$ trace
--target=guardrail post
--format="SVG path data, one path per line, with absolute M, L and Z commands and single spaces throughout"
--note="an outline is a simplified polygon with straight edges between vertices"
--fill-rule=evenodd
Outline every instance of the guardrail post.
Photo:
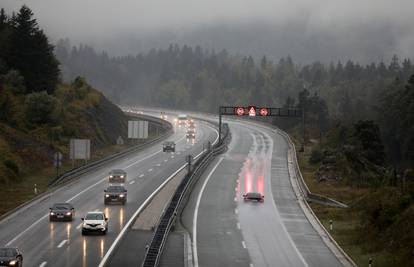
M 372 267 L 373 259 L 371 258 L 369 258 L 369 265 L 367 266 Z
M 332 219 L 329 221 L 330 227 L 331 232 L 333 229 L 333 221 Z

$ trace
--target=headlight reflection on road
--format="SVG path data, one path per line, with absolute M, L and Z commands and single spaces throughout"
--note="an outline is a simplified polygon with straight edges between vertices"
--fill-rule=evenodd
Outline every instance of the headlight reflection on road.
M 52 242 L 49 244 L 51 244 L 51 248 L 54 248 L 55 247 L 55 243 L 53 242 L 55 242 L 54 238 L 55 234 L 55 225 L 53 222 L 49 224 L 50 236 L 50 238 Z
M 85 237 L 83 237 L 82 252 L 82 266 L 86 266 L 87 248 L 87 242 Z
M 67 224 L 66 227 L 67 236 L 67 240 L 70 241 L 71 226 L 73 226 L 71 224 Z
M 120 210 L 119 219 L 120 231 L 122 230 L 124 222 L 124 208 L 121 208 Z
M 100 257 L 103 258 L 104 256 L 104 240 L 105 239 L 101 238 L 100 243 Z

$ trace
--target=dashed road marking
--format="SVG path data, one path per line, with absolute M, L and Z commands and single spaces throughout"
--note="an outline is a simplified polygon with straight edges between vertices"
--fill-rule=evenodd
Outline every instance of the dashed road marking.
M 139 175 L 139 179 L 140 178 L 144 177 L 144 174 L 140 174 L 142 175 Z
M 238 209 L 235 209 L 235 214 L 238 214 Z
M 43 267 L 47 265 L 47 262 L 46 261 L 42 262 L 39 266 L 39 267 Z
M 237 223 L 237 228 L 240 229 L 241 229 L 240 223 Z
M 158 167 L 160 167 L 162 165 L 159 163 L 155 165 Z
M 76 229 L 80 229 L 81 228 L 83 223 L 80 223 L 76 228 Z
M 62 241 L 61 242 L 57 247 L 60 248 L 67 242 L 69 241 L 66 239 Z
M 245 250 L 246 248 L 246 246 L 245 241 L 242 241 L 242 245 Z
M 165 159 L 164 162 L 168 162 L 168 159 Z
M 135 182 L 136 181 L 132 181 L 128 184 L 134 184 Z
M 153 171 L 152 167 L 151 169 L 148 169 L 148 172 L 152 172 Z

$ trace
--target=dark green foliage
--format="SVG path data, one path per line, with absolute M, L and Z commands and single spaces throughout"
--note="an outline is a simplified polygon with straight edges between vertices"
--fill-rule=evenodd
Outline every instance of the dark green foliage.
M 379 128 L 373 121 L 358 121 L 354 126 L 355 131 L 354 136 L 360 143 L 365 154 L 365 158 L 366 158 L 370 161 L 375 164 L 380 165 L 384 164 L 385 156 L 384 151 L 384 147 L 381 140 L 381 136 Z
M 18 13 L 10 19 L 6 17 L 2 19 L 2 12 L 0 12 L 0 58 L 6 68 L 18 70 L 24 78 L 26 93 L 46 91 L 50 94 L 54 92 L 59 79 L 60 72 L 58 66 L 58 62 L 53 53 L 53 47 L 49 42 L 47 37 L 38 26 L 36 19 L 33 18 L 33 12 L 26 6 L 22 6 Z
M 3 163 L 5 167 L 6 167 L 16 175 L 20 174 L 19 173 L 19 168 L 17 164 L 12 160 L 10 159 L 5 159 Z
M 323 154 L 320 149 L 316 148 L 312 150 L 309 160 L 309 163 L 314 164 L 320 163 L 321 162 L 323 158 Z
M 25 103 L 25 117 L 28 123 L 32 125 L 52 124 L 56 123 L 59 114 L 57 108 L 58 102 L 56 98 L 48 94 L 44 91 L 40 92 L 32 93 L 26 96 Z

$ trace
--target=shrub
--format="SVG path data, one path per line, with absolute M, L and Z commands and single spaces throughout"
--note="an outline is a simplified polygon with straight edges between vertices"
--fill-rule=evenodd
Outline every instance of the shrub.
M 323 158 L 323 153 L 319 150 L 321 149 L 315 148 L 313 150 L 312 148 L 311 154 L 309 159 L 309 163 L 312 164 L 316 164 L 321 162 Z

